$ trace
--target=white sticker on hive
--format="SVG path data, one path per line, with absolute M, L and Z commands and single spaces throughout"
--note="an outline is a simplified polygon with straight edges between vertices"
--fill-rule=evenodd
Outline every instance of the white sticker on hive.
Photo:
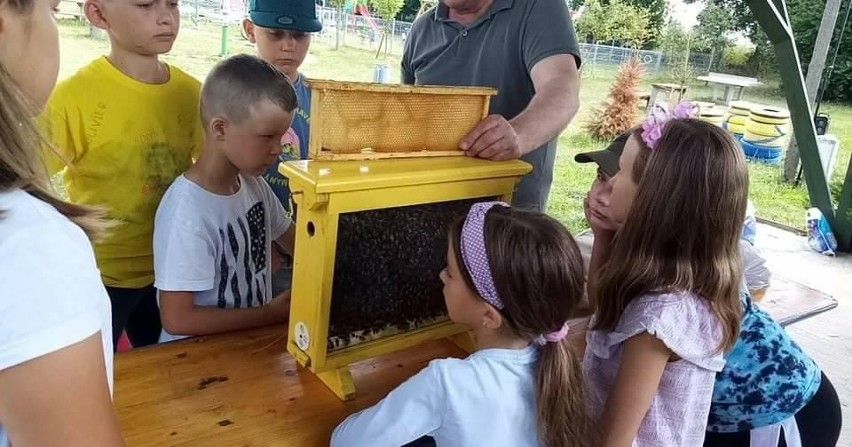
M 297 322 L 294 329 L 295 333 L 296 343 L 297 347 L 303 351 L 307 351 L 310 345 L 310 338 L 307 326 L 302 322 Z

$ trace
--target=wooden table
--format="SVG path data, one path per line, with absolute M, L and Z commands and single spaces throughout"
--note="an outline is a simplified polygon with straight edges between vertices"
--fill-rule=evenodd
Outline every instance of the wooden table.
M 285 325 L 197 338 L 137 349 L 117 355 L 115 359 L 115 403 L 122 431 L 129 446 L 328 446 L 332 429 L 348 415 L 372 405 L 434 358 L 463 357 L 467 354 L 448 340 L 433 341 L 404 351 L 354 364 L 351 368 L 357 391 L 354 399 L 346 402 L 340 400 L 310 372 L 300 367 L 286 351 Z M 836 300 L 815 290 L 781 278 L 773 278 L 769 293 L 760 305 L 785 325 L 836 307 Z M 570 337 L 578 354 L 583 349 L 585 334 L 583 324 L 574 320 Z
M 657 102 L 657 98 L 660 93 L 666 94 L 666 101 L 671 105 L 671 99 L 672 95 L 677 94 L 679 102 L 685 95 L 687 90 L 686 86 L 678 84 L 654 83 L 648 100 L 646 110 L 650 110 Z
M 406 379 L 421 369 L 433 358 L 467 355 L 460 348 L 446 340 L 432 342 L 391 355 L 355 364 L 351 369 L 357 389 L 356 398 L 343 403 L 311 373 L 300 367 L 286 351 L 284 325 L 198 338 L 133 350 L 115 356 L 115 402 L 122 431 L 129 446 L 285 446 L 303 447 L 328 446 L 332 429 L 348 415 L 373 404 Z
M 711 72 L 707 75 L 698 77 L 696 79 L 724 87 L 724 104 L 729 105 L 734 100 L 741 100 L 745 88 L 763 84 L 756 79 L 748 77 Z

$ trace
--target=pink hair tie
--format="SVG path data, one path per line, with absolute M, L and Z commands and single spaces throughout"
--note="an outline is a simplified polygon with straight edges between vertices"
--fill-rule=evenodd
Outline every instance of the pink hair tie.
M 537 344 L 542 345 L 548 343 L 555 343 L 559 342 L 565 338 L 568 334 L 570 330 L 568 323 L 566 322 L 559 330 L 545 334 L 539 335 L 536 340 Z

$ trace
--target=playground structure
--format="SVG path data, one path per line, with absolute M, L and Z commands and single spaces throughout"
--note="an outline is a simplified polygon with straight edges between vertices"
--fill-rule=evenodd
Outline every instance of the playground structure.
M 370 12 L 367 0 L 348 0 L 344 8 L 344 12 L 348 18 L 346 26 L 347 30 L 351 26 L 353 30 L 357 31 L 358 23 L 357 16 L 361 16 L 369 26 L 374 36 L 382 35 L 383 31 L 378 25 L 375 19 Z

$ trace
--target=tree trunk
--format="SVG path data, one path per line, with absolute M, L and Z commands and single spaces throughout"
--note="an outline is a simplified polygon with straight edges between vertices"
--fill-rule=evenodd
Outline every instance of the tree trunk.
M 827 0 L 811 59 L 808 68 L 805 82 L 808 99 L 811 109 L 814 107 L 827 56 L 834 31 L 842 0 Z M 790 141 L 787 152 L 784 167 L 783 177 L 785 182 L 792 182 L 796 180 L 799 166 L 799 153 L 794 136 Z
M 339 50 L 341 43 L 341 27 L 344 23 L 343 14 L 343 5 L 338 5 L 336 9 L 336 35 L 335 50 Z

